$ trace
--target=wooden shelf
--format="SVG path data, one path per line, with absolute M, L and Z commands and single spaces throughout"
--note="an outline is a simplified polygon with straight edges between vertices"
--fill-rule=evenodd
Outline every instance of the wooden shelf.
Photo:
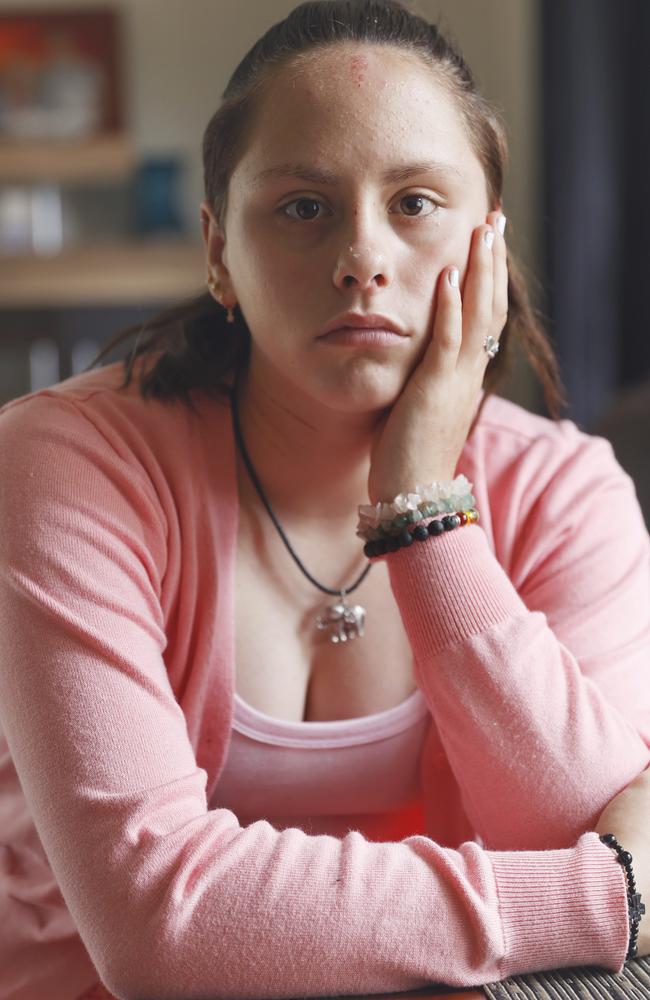
M 0 140 L 0 183 L 30 184 L 37 183 L 81 184 L 122 181 L 128 180 L 136 165 L 135 153 L 129 137 L 123 133 L 114 133 L 105 136 L 80 140 L 41 141 L 19 140 Z
M 0 255 L 0 308 L 41 308 L 54 307 L 142 305 L 171 302 L 199 292 L 205 285 L 206 268 L 203 247 L 195 243 L 150 241 L 87 246 L 72 249 L 53 255 Z

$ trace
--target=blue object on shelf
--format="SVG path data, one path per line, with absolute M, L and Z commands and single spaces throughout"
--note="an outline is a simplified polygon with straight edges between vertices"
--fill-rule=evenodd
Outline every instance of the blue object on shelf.
M 173 157 L 162 157 L 158 158 L 148 158 L 141 163 L 136 172 L 134 187 L 134 226 L 137 234 L 177 234 L 183 231 L 179 201 L 178 187 L 181 168 L 180 160 Z

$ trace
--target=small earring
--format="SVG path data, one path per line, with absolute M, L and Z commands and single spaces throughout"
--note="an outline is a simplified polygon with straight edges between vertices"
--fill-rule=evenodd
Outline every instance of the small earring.
M 221 299 L 221 286 L 209 273 L 207 280 L 207 284 L 217 301 L 225 308 Z M 235 318 L 232 307 L 227 307 L 227 322 L 231 324 L 235 322 Z

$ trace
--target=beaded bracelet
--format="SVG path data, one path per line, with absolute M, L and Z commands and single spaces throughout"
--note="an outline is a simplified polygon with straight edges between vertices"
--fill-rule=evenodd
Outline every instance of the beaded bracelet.
M 464 511 L 460 511 L 442 518 L 431 520 L 427 525 L 420 523 L 416 524 L 412 531 L 405 527 L 399 535 L 367 541 L 363 550 L 365 555 L 369 558 L 396 551 L 400 548 L 410 546 L 415 541 L 425 541 L 429 538 L 437 536 L 461 526 L 479 522 L 479 512 L 474 508 Z
M 474 506 L 475 500 L 471 492 L 473 487 L 464 475 L 460 475 L 450 482 L 438 482 L 422 485 L 417 485 L 414 492 L 401 493 L 391 502 L 379 502 L 373 505 L 362 505 L 358 507 L 359 520 L 356 534 L 367 539 L 379 539 L 391 534 L 397 534 L 409 525 L 425 517 L 454 512 Z
M 403 529 L 439 514 L 451 514 L 473 508 L 476 502 L 475 497 L 469 493 L 463 496 L 454 496 L 449 499 L 441 499 L 437 501 L 425 501 L 403 513 L 396 516 L 391 520 L 380 520 L 376 527 L 372 527 L 372 521 L 359 519 L 356 534 L 364 540 L 376 540 L 399 535 Z
M 618 861 L 624 869 L 626 877 L 628 910 L 630 929 L 630 937 L 626 960 L 633 958 L 637 955 L 637 942 L 639 926 L 641 918 L 646 911 L 645 906 L 641 900 L 641 895 L 636 890 L 636 885 L 632 869 L 632 855 L 623 849 L 613 834 L 603 834 L 599 839 L 616 852 Z

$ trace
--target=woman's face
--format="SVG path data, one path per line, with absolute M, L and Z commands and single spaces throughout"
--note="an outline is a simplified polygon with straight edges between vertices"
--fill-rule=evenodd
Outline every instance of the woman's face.
M 473 229 L 486 221 L 489 206 L 484 174 L 465 134 L 458 109 L 422 61 L 393 47 L 341 42 L 281 69 L 260 101 L 247 147 L 231 178 L 222 239 L 214 225 L 204 230 L 212 272 L 220 272 L 246 318 L 252 337 L 252 370 L 265 379 L 265 385 L 338 411 L 362 413 L 393 405 L 429 341 L 435 305 L 435 289 L 442 269 L 453 264 L 460 269 L 461 289 Z M 406 335 L 388 346 L 336 344 L 319 338 L 325 326 L 347 310 L 382 314 L 398 323 Z

